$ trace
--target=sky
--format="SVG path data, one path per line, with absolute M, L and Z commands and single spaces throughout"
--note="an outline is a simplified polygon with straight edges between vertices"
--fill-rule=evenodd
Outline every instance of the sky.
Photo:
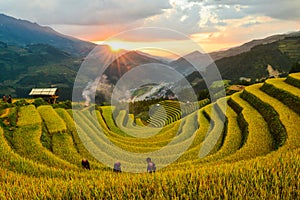
M 263 38 L 271 35 L 296 31 L 300 31 L 300 0 L 183 0 L 86 0 L 88 1 L 77 0 L 0 0 L 0 12 L 17 18 L 24 19 L 34 22 L 44 26 L 49 26 L 61 33 L 75 37 L 83 40 L 101 43 L 110 43 L 115 49 L 120 48 L 133 48 L 144 47 L 146 42 L 148 47 L 152 44 L 160 44 L 165 50 L 172 50 L 174 47 L 168 47 L 168 44 L 180 46 L 182 53 L 193 51 L 192 47 L 184 44 L 184 40 L 191 40 L 198 44 L 203 52 L 209 52 L 221 50 L 240 45 L 251 40 Z M 140 29 L 144 27 L 154 27 L 163 28 L 161 33 L 148 33 L 144 32 L 138 35 L 129 30 Z M 185 35 L 180 38 L 173 37 L 170 31 L 164 32 L 164 28 Z M 118 34 L 123 36 L 118 40 Z

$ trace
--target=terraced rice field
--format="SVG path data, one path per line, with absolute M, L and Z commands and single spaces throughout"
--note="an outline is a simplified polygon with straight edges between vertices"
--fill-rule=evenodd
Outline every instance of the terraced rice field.
M 152 121 L 146 124 L 123 110 L 118 111 L 114 117 L 114 108 L 109 106 L 101 107 L 95 106 L 81 110 L 54 109 L 50 106 L 41 106 L 37 108 L 31 105 L 1 109 L 0 146 L 0 199 L 298 199 L 300 194 L 300 72 L 283 79 L 268 79 L 265 83 L 248 86 L 242 91 L 195 110 L 191 107 L 180 108 L 177 103 L 166 101 L 160 105 L 160 109 L 153 109 Z M 150 156 L 158 168 L 155 173 L 146 173 L 147 164 L 145 159 Z M 113 173 L 112 168 L 115 161 L 121 162 L 122 173 Z M 81 162 L 83 158 L 89 159 L 91 170 L 81 169 Z

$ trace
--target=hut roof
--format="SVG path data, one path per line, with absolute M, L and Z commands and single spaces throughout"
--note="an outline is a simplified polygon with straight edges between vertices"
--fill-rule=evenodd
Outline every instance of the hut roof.
M 30 96 L 41 95 L 56 95 L 57 88 L 33 88 L 29 94 Z

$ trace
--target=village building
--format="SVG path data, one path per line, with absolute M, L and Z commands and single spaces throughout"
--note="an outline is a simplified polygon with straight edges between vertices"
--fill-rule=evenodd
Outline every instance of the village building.
M 46 101 L 50 103 L 55 104 L 57 99 L 59 96 L 57 95 L 58 89 L 56 88 L 33 88 L 29 94 L 31 96 L 34 98 L 42 98 Z

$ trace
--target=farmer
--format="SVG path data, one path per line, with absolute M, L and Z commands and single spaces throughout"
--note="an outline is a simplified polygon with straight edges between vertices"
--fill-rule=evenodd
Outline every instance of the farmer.
M 11 95 L 8 95 L 7 103 L 12 103 L 12 99 Z
M 3 102 L 6 103 L 6 97 L 7 96 L 3 95 Z
M 90 166 L 88 160 L 84 158 L 83 160 L 82 158 L 82 166 L 85 170 L 86 169 L 90 170 Z
M 155 163 L 150 160 L 152 159 L 148 157 L 146 160 L 148 164 L 147 167 L 147 172 L 150 173 L 155 172 L 156 168 Z
M 113 171 L 116 172 L 122 172 L 121 169 L 121 163 L 118 161 L 114 163 L 114 166 Z

